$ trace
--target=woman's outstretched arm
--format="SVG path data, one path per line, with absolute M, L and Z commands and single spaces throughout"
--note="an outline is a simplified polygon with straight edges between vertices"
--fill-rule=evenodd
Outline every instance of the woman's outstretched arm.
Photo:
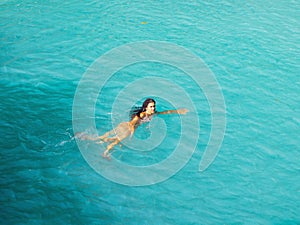
M 188 111 L 188 109 L 182 108 L 183 109 L 172 110 L 168 110 L 160 112 L 156 112 L 156 114 L 186 114 Z

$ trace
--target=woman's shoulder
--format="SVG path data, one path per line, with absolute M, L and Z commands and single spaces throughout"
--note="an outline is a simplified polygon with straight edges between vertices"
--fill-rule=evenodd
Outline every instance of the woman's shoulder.
M 142 118 L 146 116 L 146 113 L 144 112 L 140 112 L 139 115 L 140 118 Z
M 145 112 L 141 112 L 136 114 L 135 113 L 132 117 L 132 120 L 139 120 L 143 119 L 146 115 L 146 113 Z

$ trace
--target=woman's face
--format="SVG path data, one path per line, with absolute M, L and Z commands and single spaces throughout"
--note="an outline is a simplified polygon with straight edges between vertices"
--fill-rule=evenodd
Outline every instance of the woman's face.
M 147 106 L 146 109 L 146 113 L 147 115 L 151 115 L 154 114 L 155 110 L 155 103 L 154 102 L 150 102 Z

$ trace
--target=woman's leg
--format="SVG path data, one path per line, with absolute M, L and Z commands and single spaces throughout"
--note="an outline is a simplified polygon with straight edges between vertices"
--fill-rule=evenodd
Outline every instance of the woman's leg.
M 111 151 L 113 148 L 113 147 L 119 143 L 120 143 L 120 140 L 116 138 L 115 141 L 108 145 L 102 156 L 105 158 L 109 158 L 108 159 L 110 158 L 108 154 L 110 150 Z
M 111 131 L 106 132 L 104 135 L 93 137 L 95 136 L 90 136 L 84 133 L 79 132 L 75 134 L 75 137 L 79 138 L 81 140 L 89 140 L 94 141 L 103 140 L 105 142 L 109 141 L 110 138 L 108 138 L 113 132 L 113 130 Z

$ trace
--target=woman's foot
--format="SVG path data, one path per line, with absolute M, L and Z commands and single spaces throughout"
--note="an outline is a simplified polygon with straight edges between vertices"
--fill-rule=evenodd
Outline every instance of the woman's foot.
M 102 157 L 107 159 L 110 160 L 111 159 L 109 154 L 109 150 L 105 150 L 102 156 Z
M 76 133 L 75 134 L 75 138 L 77 138 L 81 140 L 87 140 L 88 139 L 88 135 L 83 132 L 78 132 Z

